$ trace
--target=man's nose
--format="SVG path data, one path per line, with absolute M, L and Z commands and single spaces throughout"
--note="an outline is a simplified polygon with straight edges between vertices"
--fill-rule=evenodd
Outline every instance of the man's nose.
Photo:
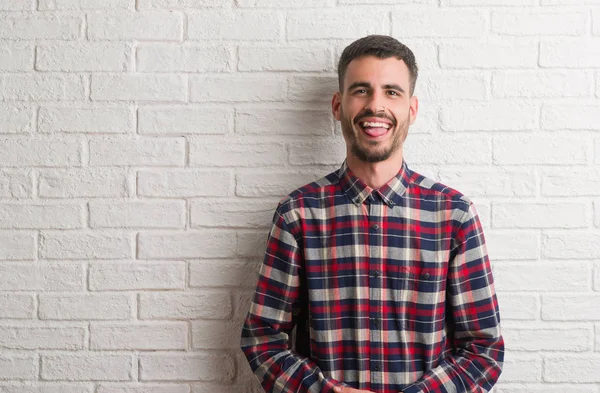
M 370 111 L 374 113 L 383 112 L 385 112 L 385 107 L 383 98 L 380 93 L 375 92 L 375 93 L 371 95 L 369 100 L 367 102 L 364 109 L 366 111 Z

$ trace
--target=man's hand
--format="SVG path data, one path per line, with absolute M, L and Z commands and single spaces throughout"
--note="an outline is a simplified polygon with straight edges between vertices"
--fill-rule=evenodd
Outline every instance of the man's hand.
M 335 386 L 337 387 L 334 387 L 334 392 L 337 393 L 376 393 L 368 390 L 361 390 L 348 387 L 339 386 Z

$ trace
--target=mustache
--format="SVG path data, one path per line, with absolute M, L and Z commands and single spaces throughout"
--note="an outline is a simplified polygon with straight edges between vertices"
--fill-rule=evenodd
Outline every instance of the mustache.
M 396 120 L 389 116 L 384 113 L 378 112 L 376 113 L 370 110 L 366 110 L 358 114 L 355 118 L 354 123 L 357 124 L 362 121 L 363 118 L 371 117 L 382 118 L 380 119 L 385 119 L 391 122 L 393 126 L 396 126 L 397 124 Z

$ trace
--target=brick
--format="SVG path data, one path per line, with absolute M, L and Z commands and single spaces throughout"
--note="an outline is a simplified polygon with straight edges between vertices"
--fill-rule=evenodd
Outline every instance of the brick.
M 226 196 L 231 194 L 231 177 L 228 171 L 219 171 L 187 170 L 140 170 L 138 173 L 138 195 L 148 197 L 180 197 L 215 196 Z
M 156 44 L 139 46 L 137 52 L 137 71 L 142 72 L 191 72 L 195 73 L 212 72 L 228 72 L 232 70 L 233 66 L 233 52 L 231 48 L 219 46 L 214 46 L 196 45 L 187 43 L 185 44 Z
M 85 279 L 86 273 L 83 264 L 67 263 L 23 263 L 3 262 L 0 266 L 0 290 L 5 291 L 13 290 L 24 291 L 81 291 L 85 290 Z
M 87 326 L 72 326 L 40 324 L 30 325 L 16 325 L 12 324 L 0 326 L 0 345 L 4 348 L 20 350 L 84 350 L 87 345 Z M 3 392 L 2 387 L 0 387 L 0 392 Z
M 182 350 L 186 349 L 187 333 L 187 324 L 183 322 L 179 323 L 175 322 L 164 323 L 157 322 L 153 323 L 138 323 L 125 325 L 122 323 L 90 323 L 90 348 L 93 350 Z
M 238 256 L 259 258 L 264 257 L 266 250 L 266 235 L 264 231 L 259 232 L 238 232 L 237 237 L 237 254 Z
M 3 105 L 0 109 L 0 128 L 3 133 L 30 133 L 33 129 L 33 112 L 31 108 L 18 107 L 10 105 Z
M 593 84 L 591 75 L 585 72 L 563 71 L 538 71 L 534 72 L 528 71 L 511 71 L 505 72 L 495 72 L 492 77 L 492 89 L 494 96 L 499 97 L 563 98 L 561 97 L 583 97 L 590 96 L 590 88 Z
M 0 318 L 13 319 L 33 319 L 35 312 L 35 295 L 23 294 L 0 293 Z
M 256 167 L 275 166 L 280 167 L 285 165 L 288 160 L 288 155 L 284 144 L 280 143 L 257 143 L 249 141 L 227 141 L 225 144 L 223 140 L 208 141 L 203 137 L 196 137 L 189 140 L 189 156 L 190 166 L 209 167 Z
M 191 40 L 203 40 L 210 41 L 235 40 L 252 41 L 256 40 L 265 41 L 279 40 L 283 33 L 283 21 L 282 14 L 278 12 L 250 11 L 238 11 L 236 12 L 220 10 L 202 10 L 204 11 L 188 14 L 188 38 Z M 237 94 L 245 89 L 236 89 Z
M 569 168 L 567 169 L 541 170 L 541 194 L 544 196 L 596 196 L 600 187 L 600 174 L 596 168 Z
M 542 371 L 542 360 L 539 356 L 515 354 L 515 355 L 505 358 L 503 368 L 502 377 L 503 383 L 510 382 L 528 382 L 528 383 L 541 381 Z
M 218 135 L 231 133 L 233 129 L 233 110 L 228 108 L 209 108 L 205 106 L 163 107 L 151 106 L 153 107 L 142 107 L 138 109 L 139 134 L 172 135 L 182 135 L 193 134 L 206 135 L 213 134 Z
M 521 293 L 515 294 L 509 294 L 499 290 L 497 293 L 499 303 L 501 310 L 501 316 L 503 321 L 518 320 L 535 320 L 539 318 L 540 310 L 540 304 L 537 295 L 533 294 L 525 294 Z
M 241 173 L 236 176 L 236 195 L 243 197 L 263 197 L 267 196 L 282 197 L 286 195 L 295 189 L 316 180 L 321 177 L 315 173 L 311 173 L 305 170 L 301 172 L 288 172 L 276 171 L 260 172 L 256 171 L 245 173 Z
M 280 76 L 268 74 L 263 75 L 239 76 L 194 76 L 190 78 L 190 87 L 191 91 L 190 100 L 193 102 L 248 102 L 271 101 L 283 101 L 286 95 L 284 80 Z M 235 91 L 235 95 L 231 93 Z
M 26 384 L 14 382 L 12 383 L 0 383 L 0 393 L 93 393 L 93 389 L 94 385 L 77 383 L 58 383 L 46 382 L 36 383 L 28 382 Z
M 12 11 L 31 10 L 35 9 L 35 2 L 30 1 L 16 0 L 0 0 L 0 10 L 4 11 L 5 10 Z
M 13 229 L 68 229 L 81 228 L 84 226 L 83 217 L 84 212 L 82 204 L 0 204 L 0 228 Z
M 49 40 L 75 40 L 79 38 L 83 20 L 81 16 L 77 16 L 65 14 L 53 14 L 33 12 L 26 12 L 22 13 L 2 13 L 0 16 L 3 22 L 0 28 L 0 39 L 12 39 L 17 40 L 21 39 L 30 40 L 38 39 Z
M 151 290 L 174 289 L 184 289 L 186 277 L 186 262 L 139 262 L 125 261 L 123 262 L 103 262 L 90 264 L 89 275 L 89 285 L 90 289 L 95 291 L 116 290 Z
M 594 218 L 594 224 L 596 227 L 600 227 L 600 201 L 596 201 L 595 203 L 594 201 L 594 213 L 595 211 Z
M 513 40 L 501 39 L 468 39 L 440 44 L 439 50 L 440 64 L 442 68 L 470 69 L 475 68 L 536 68 L 538 57 L 538 44 L 535 40 L 519 38 Z
M 138 258 L 149 259 L 167 259 L 200 258 L 231 257 L 236 255 L 236 248 L 235 234 L 231 232 L 208 230 L 188 231 L 171 231 L 167 232 L 159 231 L 145 232 L 140 232 L 138 236 Z
M 283 47 L 279 46 L 275 47 L 271 46 L 267 47 L 247 47 L 241 46 L 238 51 L 238 71 L 276 71 L 319 72 L 334 71 L 333 56 L 332 51 L 326 47 Z
M 234 378 L 235 372 L 235 367 L 233 359 L 230 355 L 222 354 L 158 354 L 140 354 L 140 379 L 143 381 L 230 381 Z
M 600 382 L 600 374 L 597 372 L 600 367 L 600 356 L 589 354 L 580 354 L 576 355 L 549 355 L 545 358 L 544 365 L 544 380 L 550 382 L 557 382 L 594 383 Z
M 572 36 L 585 34 L 587 22 L 587 16 L 585 12 L 553 11 L 542 11 L 535 9 L 536 10 L 516 11 L 508 10 L 496 11 L 492 11 L 491 18 L 491 28 L 493 33 L 511 35 L 523 36 L 532 35 L 536 36 L 565 35 L 570 35 Z
M 428 9 L 421 11 L 406 11 L 404 10 L 392 12 L 392 35 L 403 37 L 482 37 L 486 31 L 486 17 L 479 10 L 453 9 L 439 9 L 437 10 Z
M 594 273 L 594 288 L 596 291 L 600 291 L 600 265 L 599 265 L 595 268 Z M 598 348 L 596 349 L 600 350 L 600 345 L 596 347 Z M 597 335 L 598 339 L 600 339 L 600 335 Z
M 296 11 L 288 14 L 287 21 L 287 40 L 321 39 L 326 36 L 329 39 L 356 39 L 356 37 L 365 36 L 371 34 L 379 34 L 389 32 L 389 19 L 386 14 L 379 11 L 368 11 L 364 9 L 357 11 L 342 10 L 338 9 L 332 10 L 323 9 L 316 13 L 312 10 L 306 10 Z
M 251 380 L 243 381 L 236 381 L 240 384 L 231 385 L 227 385 L 208 383 L 196 383 L 192 384 L 192 393 L 211 393 L 217 391 L 220 393 L 237 393 L 241 392 L 250 393 L 263 393 L 264 391 L 261 386 L 259 380 L 253 376 Z
M 165 201 L 161 202 L 147 201 L 108 202 L 100 201 L 89 201 L 90 223 L 90 227 L 95 228 L 184 228 L 186 220 L 186 210 L 185 201 Z
M 277 205 L 277 201 L 273 200 L 222 200 L 199 199 L 190 202 L 191 227 L 224 227 L 247 228 L 270 228 L 274 211 Z
M 446 131 L 509 131 L 528 130 L 536 128 L 538 115 L 536 106 L 529 104 L 510 102 L 494 101 L 494 102 L 479 104 L 467 104 L 463 103 L 457 104 L 450 104 L 443 107 L 441 115 L 442 129 Z
M 196 8 L 202 9 L 206 7 L 228 7 L 230 1 L 216 0 L 139 0 L 138 3 L 140 9 L 155 8 L 178 9 L 184 9 L 184 10 Z
M 562 384 L 551 384 L 547 383 L 534 385 L 535 384 L 527 384 L 523 383 L 519 384 L 511 384 L 503 383 L 494 388 L 493 392 L 498 393 L 522 393 L 524 390 L 529 393 L 566 393 L 564 392 L 572 393 L 584 391 L 587 393 L 598 393 L 598 389 L 595 385 L 583 384 L 566 385 Z
M 589 282 L 590 271 L 589 266 L 583 263 L 565 262 L 541 262 L 511 263 L 504 262 L 495 264 L 493 272 L 496 285 L 499 291 L 519 291 L 523 292 L 532 291 L 549 291 L 553 292 L 564 291 L 569 291 L 576 292 L 589 290 Z
M 56 320 L 122 320 L 131 319 L 135 305 L 135 302 L 130 294 L 101 294 L 97 293 L 91 294 L 83 293 L 43 294 L 39 295 L 39 315 L 40 319 Z
M 293 101 L 314 102 L 331 102 L 332 97 L 339 89 L 337 77 L 329 76 L 300 76 L 298 77 L 292 77 L 289 79 L 288 98 Z
M 66 101 L 83 100 L 85 97 L 85 90 L 83 77 L 78 75 L 71 75 L 63 74 L 59 75 L 49 74 L 9 74 L 0 77 L 0 100 L 19 101 Z
M 587 205 L 583 203 L 551 202 L 553 203 L 512 203 L 493 203 L 492 215 L 493 225 L 494 228 L 581 228 L 588 226 L 588 212 Z
M 458 99 L 483 101 L 487 99 L 488 92 L 487 81 L 485 75 L 461 72 L 459 73 L 446 73 L 430 73 L 424 76 L 418 92 L 419 99 L 430 100 Z
M 600 38 L 591 38 L 584 37 L 580 38 L 567 38 L 544 40 L 540 41 L 540 53 L 539 64 L 543 67 L 560 67 L 577 68 L 600 67 Z M 581 48 L 587 48 L 582 51 Z
M 239 343 L 238 337 L 241 337 L 241 330 L 242 326 L 236 321 L 208 321 L 198 320 L 192 322 L 192 348 L 197 349 L 239 349 Z
M 439 174 L 442 183 L 447 184 L 470 197 L 481 196 L 535 196 L 536 192 L 536 177 L 532 170 L 512 170 L 492 168 L 479 169 L 475 168 L 469 168 L 469 170 L 454 170 L 442 169 Z
M 600 4 L 600 0 L 541 0 L 541 5 L 589 5 Z
M 534 232 L 513 231 L 507 232 L 500 232 L 491 230 L 485 232 L 486 243 L 489 253 L 490 259 L 495 260 L 533 260 L 538 259 L 540 251 L 540 242 L 538 234 Z
M 44 133 L 56 133 L 60 132 L 69 133 L 97 133 L 120 134 L 133 132 L 135 124 L 134 114 L 130 107 L 123 106 L 111 107 L 107 106 L 75 107 L 41 107 L 38 116 L 38 131 Z
M 102 384 L 98 385 L 97 393 L 190 393 L 190 386 L 186 384 L 162 384 L 158 385 L 146 384 L 131 385 L 117 384 Z
M 275 111 L 271 109 L 248 108 L 236 110 L 235 124 L 236 132 L 241 134 L 260 135 L 291 135 L 308 136 L 312 135 L 331 136 L 333 129 L 333 117 L 329 111 L 319 110 L 309 110 L 283 109 Z
M 39 197 L 58 198 L 89 197 L 97 198 L 104 197 L 128 197 L 127 170 L 119 168 L 83 168 L 85 169 L 46 170 L 40 171 L 39 178 Z
M 589 143 L 585 139 L 572 136 L 524 135 L 507 137 L 499 137 L 494 140 L 494 164 L 500 165 L 519 164 L 517 165 L 534 164 L 554 165 L 569 164 L 585 164 L 587 161 L 587 146 Z
M 600 35 L 600 25 L 598 22 L 600 19 L 600 11 L 599 13 L 597 9 L 592 11 L 593 25 L 593 33 L 596 37 Z M 590 4 L 600 4 L 596 1 L 598 0 L 587 0 L 591 2 L 593 1 L 595 2 Z
M 126 71 L 131 50 L 127 45 L 123 44 L 101 43 L 60 43 L 62 44 L 41 45 L 37 47 L 36 58 L 36 69 L 42 71 L 62 71 L 66 72 L 83 71 Z
M 142 12 L 98 13 L 91 13 L 87 15 L 88 25 L 88 38 L 92 40 L 181 40 L 183 37 L 183 15 L 178 12 L 144 11 Z
M 538 0 L 442 0 L 441 5 L 444 6 L 519 6 L 521 7 L 538 5 Z
M 405 146 L 405 151 L 408 162 L 422 164 L 487 164 L 491 163 L 492 155 L 492 147 L 488 138 L 477 137 L 473 137 L 466 139 L 462 136 L 458 137 L 454 136 L 445 136 L 433 138 L 419 135 L 414 135 Z
M 595 233 L 577 232 L 559 232 L 555 233 L 548 233 L 543 235 L 542 248 L 542 257 L 546 258 L 561 259 L 595 259 L 600 258 L 600 235 Z
M 509 326 L 503 326 L 502 330 L 502 334 L 507 344 L 505 348 L 509 351 L 550 351 L 573 352 L 582 352 L 591 350 L 593 347 L 593 331 L 587 327 L 578 327 L 574 326 L 566 327 L 559 326 L 547 327 L 536 326 L 521 326 L 517 327 Z
M 91 98 L 95 101 L 167 101 L 182 102 L 186 100 L 187 92 L 187 86 L 186 77 L 181 75 L 163 75 L 159 74 L 155 75 L 131 74 L 92 74 L 91 91 Z
M 185 163 L 185 138 L 120 138 L 112 137 L 110 138 L 99 138 L 90 140 L 89 144 L 90 166 L 183 166 Z
M 232 306 L 230 294 L 226 291 L 189 291 L 184 293 L 180 292 L 149 292 L 140 294 L 139 303 L 139 313 L 140 319 L 155 319 L 184 320 L 201 318 L 204 319 L 226 319 L 232 314 Z
M 65 380 L 72 381 L 105 380 L 124 381 L 133 379 L 133 370 L 134 360 L 132 355 L 128 354 L 98 354 L 86 353 L 84 354 L 71 354 L 49 355 L 43 354 L 41 357 L 41 377 L 45 380 Z
M 235 300 L 235 306 L 233 319 L 234 319 L 242 322 L 239 323 L 243 324 L 243 321 L 246 317 L 251 307 L 252 302 L 255 296 L 255 291 L 254 290 L 250 291 L 238 291 Z M 256 283 L 258 280 L 258 276 L 255 276 L 255 283 L 254 288 L 256 288 Z
M 563 294 L 559 295 L 549 294 L 544 294 L 542 298 L 542 319 L 549 321 L 600 321 L 600 309 L 598 305 L 600 298 L 599 294 L 578 293 L 580 294 Z
M 252 260 L 201 260 L 190 262 L 190 286 L 203 288 L 208 287 L 244 287 L 251 288 L 255 287 L 258 275 L 259 264 Z
M 600 123 L 600 116 L 597 105 L 553 105 L 547 104 L 542 106 L 541 127 L 545 130 L 600 130 L 599 121 Z
M 133 256 L 131 233 L 123 232 L 95 231 L 47 231 L 40 234 L 40 257 L 50 259 L 101 259 L 132 258 Z
M 344 161 L 346 154 L 346 146 L 342 138 L 333 140 L 330 139 L 318 141 L 304 142 L 293 142 L 289 144 L 289 152 L 290 156 L 289 161 L 292 165 L 337 165 Z
M 298 8 L 317 7 L 319 8 L 330 7 L 334 5 L 334 0 L 236 0 L 236 5 L 239 7 L 273 8 Z M 338 3 L 340 4 L 344 4 L 343 0 Z
M 5 167 L 10 166 L 60 166 L 81 165 L 82 144 L 80 140 L 72 138 L 65 138 L 61 139 L 38 137 L 10 137 L 0 139 L 0 164 Z
M 136 0 L 39 0 L 38 10 L 45 10 L 99 10 L 104 9 L 108 10 L 117 9 L 132 9 Z
M 9 379 L 14 380 L 33 380 L 37 379 L 39 366 L 38 354 L 18 353 L 8 353 L 4 351 L 0 355 L 0 380 L 5 380 Z
M 34 48 L 31 44 L 19 42 L 10 42 L 8 43 L 0 43 L 0 71 L 6 71 L 10 72 L 19 71 L 33 71 L 34 59 Z
M 30 169 L 24 168 L 25 169 L 5 170 L 0 170 L 0 197 L 10 199 L 31 198 L 33 193 L 33 173 Z
M 595 344 L 595 348 L 596 352 L 600 351 L 600 325 L 596 325 L 595 330 L 595 339 L 596 337 Z

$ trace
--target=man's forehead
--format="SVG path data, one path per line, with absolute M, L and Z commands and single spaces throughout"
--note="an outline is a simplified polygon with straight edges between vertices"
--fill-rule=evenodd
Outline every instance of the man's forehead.
M 410 78 L 410 74 L 407 66 L 403 60 L 393 57 L 382 59 L 372 56 L 363 56 L 352 60 L 349 64 L 344 77 L 345 87 L 357 81 L 368 83 L 374 82 L 376 79 L 378 84 L 388 84 L 393 83 L 402 85 L 408 87 Z

